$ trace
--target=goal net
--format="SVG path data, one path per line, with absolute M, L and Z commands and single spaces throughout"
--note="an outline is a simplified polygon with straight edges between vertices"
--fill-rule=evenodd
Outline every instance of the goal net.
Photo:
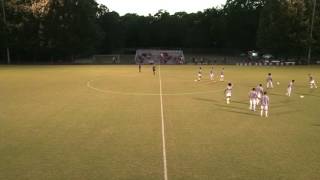
M 185 58 L 182 50 L 154 50 L 142 49 L 136 51 L 135 60 L 136 63 L 139 64 L 184 64 L 185 62 Z
M 99 54 L 101 55 L 94 55 L 93 58 L 93 63 L 98 64 L 120 64 L 120 55 L 115 54 L 113 55 L 105 55 Z

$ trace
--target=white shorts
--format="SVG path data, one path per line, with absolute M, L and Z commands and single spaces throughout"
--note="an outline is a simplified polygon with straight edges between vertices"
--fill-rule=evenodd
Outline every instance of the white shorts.
M 220 75 L 220 78 L 224 78 L 224 75 Z
M 226 97 L 231 97 L 232 95 L 232 93 L 226 93 Z
M 311 80 L 310 83 L 311 84 L 315 84 L 315 80 Z
M 252 104 L 256 104 L 256 99 L 250 99 L 250 103 Z
M 260 100 L 262 96 L 262 95 L 263 94 L 259 93 L 257 95 Z
M 268 111 L 268 106 L 261 106 L 261 110 Z

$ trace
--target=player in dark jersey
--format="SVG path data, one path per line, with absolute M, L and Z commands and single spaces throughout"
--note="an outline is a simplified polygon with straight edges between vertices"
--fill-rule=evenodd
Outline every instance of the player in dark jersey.
M 211 69 L 210 74 L 210 80 L 213 81 L 214 79 L 214 73 L 213 69 Z
M 154 77 L 156 74 L 156 67 L 154 63 L 152 68 L 153 72 Z

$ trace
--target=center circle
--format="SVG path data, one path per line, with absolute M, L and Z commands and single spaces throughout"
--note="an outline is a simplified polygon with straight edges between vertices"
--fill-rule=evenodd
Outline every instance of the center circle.
M 131 80 L 124 81 L 130 83 L 125 83 L 121 81 L 121 78 L 98 78 L 87 81 L 87 87 L 92 90 L 102 93 L 113 94 L 132 96 L 159 96 L 160 94 L 159 89 L 155 89 L 155 87 L 159 88 L 159 83 L 159 79 L 154 80 L 147 83 L 136 80 L 135 81 Z M 164 84 L 167 84 L 162 82 L 162 86 L 163 96 L 180 96 L 187 95 L 204 94 L 208 94 L 218 92 L 222 92 L 224 89 L 224 87 L 218 86 L 214 86 L 218 84 L 218 83 L 210 81 L 209 80 L 200 82 L 196 82 L 192 80 L 190 81 L 185 81 L 183 80 L 180 82 L 183 90 L 167 90 L 164 88 Z M 113 87 L 117 86 L 117 89 L 113 89 Z M 170 88 L 170 81 L 168 86 Z M 122 88 L 124 90 L 118 90 Z M 184 90 L 188 88 L 190 90 Z M 131 85 L 134 84 L 134 86 Z M 177 85 L 172 85 L 175 86 Z

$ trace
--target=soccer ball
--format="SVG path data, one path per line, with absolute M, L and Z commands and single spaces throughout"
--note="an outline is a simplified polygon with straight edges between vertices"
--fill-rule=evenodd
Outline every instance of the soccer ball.
M 196 82 L 199 80 L 194 80 Z
M 277 85 L 280 85 L 280 82 L 277 82 Z
M 304 96 L 302 95 L 300 95 L 300 98 L 304 98 Z

